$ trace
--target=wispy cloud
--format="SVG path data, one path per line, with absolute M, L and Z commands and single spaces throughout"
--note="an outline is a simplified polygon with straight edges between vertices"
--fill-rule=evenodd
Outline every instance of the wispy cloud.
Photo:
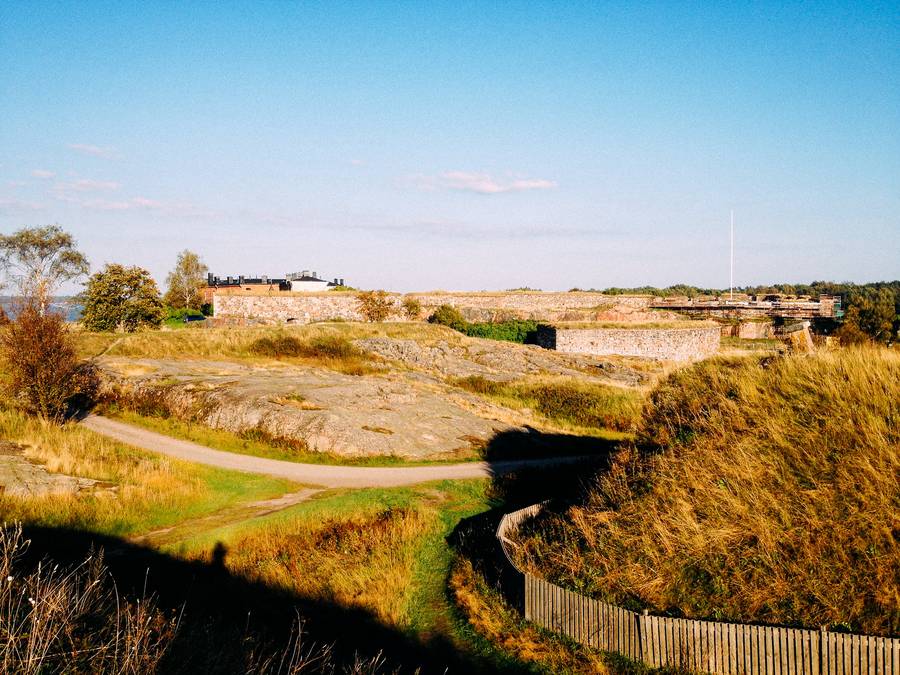
M 366 164 L 365 160 L 359 159 L 350 159 L 350 164 L 354 166 L 363 166 Z
M 56 174 L 52 171 L 40 169 L 36 169 L 31 171 L 31 176 L 37 178 L 46 179 L 53 178 Z
M 532 224 L 515 226 L 465 222 L 438 218 L 429 220 L 420 220 L 411 222 L 352 224 L 344 227 L 353 230 L 364 230 L 398 234 L 404 237 L 417 236 L 456 239 L 476 238 L 480 240 L 492 239 L 497 240 L 538 239 L 576 239 L 600 236 L 617 236 L 619 232 L 589 227 L 567 226 L 556 224 Z
M 170 203 L 138 196 L 129 199 L 113 200 L 98 198 L 75 200 L 69 199 L 69 201 L 75 201 L 83 208 L 94 211 L 115 212 L 129 211 L 138 212 L 151 212 L 167 216 L 190 218 L 211 218 L 218 215 L 213 211 L 186 203 Z
M 66 192 L 72 191 L 77 192 L 93 192 L 114 191 L 120 188 L 121 184 L 115 181 L 98 180 L 90 179 L 78 179 L 71 181 L 57 184 L 55 189 L 59 191 Z
M 473 192 L 487 195 L 535 190 L 544 190 L 556 188 L 558 182 L 546 179 L 509 176 L 502 178 L 497 178 L 488 173 L 482 172 L 448 171 L 435 176 L 421 175 L 412 177 L 411 182 L 421 190 L 455 190 Z
M 4 214 L 15 215 L 25 213 L 30 213 L 44 210 L 44 206 L 38 203 L 20 200 L 0 198 L 0 213 Z
M 68 148 L 81 154 L 108 159 L 112 159 L 116 156 L 116 152 L 114 148 L 110 147 L 103 147 L 90 144 L 85 144 L 75 143 L 73 144 L 68 144 Z

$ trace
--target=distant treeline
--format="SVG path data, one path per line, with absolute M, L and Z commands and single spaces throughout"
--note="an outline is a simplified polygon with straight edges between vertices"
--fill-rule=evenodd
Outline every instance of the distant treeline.
M 735 292 L 751 295 L 781 294 L 786 295 L 804 295 L 816 298 L 821 294 L 841 296 L 845 315 L 839 334 L 844 342 L 859 342 L 871 339 L 880 342 L 891 343 L 896 341 L 900 330 L 900 280 L 859 284 L 844 282 L 817 281 L 807 284 L 792 284 L 784 283 L 768 285 L 736 287 Z M 691 298 L 706 295 L 717 296 L 725 294 L 728 290 L 704 288 L 683 284 L 678 284 L 662 288 L 648 286 L 629 288 L 610 287 L 600 291 L 610 295 L 650 295 L 662 297 L 684 296 Z

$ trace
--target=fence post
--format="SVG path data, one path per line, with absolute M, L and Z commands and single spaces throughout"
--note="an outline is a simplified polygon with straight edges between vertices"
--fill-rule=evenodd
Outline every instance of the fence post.
M 830 675 L 828 667 L 828 656 L 827 652 L 828 642 L 827 629 L 825 625 L 820 626 L 819 639 L 819 675 L 826 675 L 827 672 Z
M 649 615 L 648 609 L 644 609 L 642 613 L 638 618 L 638 623 L 640 650 L 641 650 L 640 661 L 649 666 L 653 665 L 649 658 L 648 645 L 649 627 L 648 629 Z

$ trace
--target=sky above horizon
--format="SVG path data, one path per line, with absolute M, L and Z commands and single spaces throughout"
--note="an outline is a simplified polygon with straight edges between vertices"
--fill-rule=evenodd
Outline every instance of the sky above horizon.
M 396 290 L 606 287 L 687 283 L 707 287 L 729 286 L 729 211 L 735 214 L 735 284 L 818 281 L 865 281 L 900 278 L 900 3 L 546 3 L 8 2 L 0 5 L 0 233 L 55 222 L 74 234 L 96 270 L 109 261 L 148 268 L 161 284 L 181 249 L 195 250 L 220 277 L 312 270 L 359 287 Z

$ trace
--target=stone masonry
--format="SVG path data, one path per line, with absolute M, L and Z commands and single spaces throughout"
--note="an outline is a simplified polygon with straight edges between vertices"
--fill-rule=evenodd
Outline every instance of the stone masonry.
M 600 320 L 622 320 L 643 321 L 663 318 L 664 313 L 647 310 L 653 299 L 648 296 L 611 296 L 593 292 L 512 292 L 490 293 L 433 293 L 392 294 L 397 310 L 390 320 L 402 320 L 401 304 L 406 297 L 416 298 L 423 306 L 421 319 L 426 317 L 442 304 L 455 305 L 469 321 L 499 321 L 513 319 L 528 319 L 550 321 Z M 215 293 L 213 300 L 215 318 L 223 320 L 254 321 L 262 323 L 305 323 L 338 319 L 354 321 L 363 320 L 357 309 L 357 294 L 341 292 L 307 293 L 272 293 L 234 295 Z
M 540 326 L 538 330 L 538 341 L 541 346 L 562 352 L 598 355 L 612 355 L 631 356 L 676 361 L 689 361 L 703 359 L 715 353 L 720 346 L 720 329 L 717 325 L 689 328 L 568 328 L 556 326 Z

